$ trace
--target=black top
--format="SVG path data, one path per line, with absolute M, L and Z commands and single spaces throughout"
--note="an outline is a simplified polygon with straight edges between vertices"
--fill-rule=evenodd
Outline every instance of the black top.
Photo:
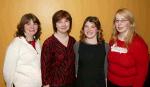
M 105 46 L 104 44 L 92 45 L 81 42 L 79 45 L 79 55 L 78 68 L 77 79 L 76 83 L 76 87 L 106 87 L 105 81 L 104 66 L 106 52 L 105 51 Z

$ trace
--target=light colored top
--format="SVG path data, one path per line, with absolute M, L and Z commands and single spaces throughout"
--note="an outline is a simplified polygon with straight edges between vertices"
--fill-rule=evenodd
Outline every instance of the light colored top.
M 30 44 L 28 43 L 24 37 L 16 37 L 11 43 L 8 48 L 6 54 L 4 63 L 3 72 L 5 82 L 7 87 L 12 87 L 13 83 L 15 86 L 16 87 L 41 87 L 42 83 L 41 82 L 41 70 L 40 61 L 41 49 L 38 39 L 35 44 L 35 50 L 34 47 Z

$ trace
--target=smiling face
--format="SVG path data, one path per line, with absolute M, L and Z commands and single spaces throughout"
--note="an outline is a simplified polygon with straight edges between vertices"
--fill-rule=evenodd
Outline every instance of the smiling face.
M 24 25 L 24 32 L 26 37 L 31 37 L 31 38 L 37 33 L 38 29 L 38 24 L 33 22 L 33 20 L 30 20 L 29 22 Z
M 113 30 L 111 38 L 112 42 L 117 42 L 115 41 L 119 38 L 121 40 L 125 41 L 126 45 L 127 45 L 132 42 L 132 39 L 135 33 L 135 22 L 133 14 L 127 9 L 125 8 L 121 8 L 123 9 L 118 9 L 115 14 L 113 21 Z
M 70 25 L 70 21 L 65 18 L 63 18 L 58 21 L 56 23 L 57 32 L 62 33 L 67 33 L 68 29 L 69 31 Z
M 116 28 L 119 33 L 123 33 L 127 32 L 130 28 L 130 22 L 127 20 L 129 19 L 127 19 L 123 16 L 119 14 L 116 14 L 115 25 Z
M 87 21 L 85 24 L 84 29 L 84 33 L 86 37 L 86 38 L 90 39 L 97 38 L 97 31 L 98 33 L 97 28 L 93 22 L 91 22 Z

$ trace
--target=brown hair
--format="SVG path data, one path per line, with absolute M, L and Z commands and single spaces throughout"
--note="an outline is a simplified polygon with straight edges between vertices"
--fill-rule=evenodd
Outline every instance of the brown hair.
M 104 41 L 103 34 L 102 35 L 103 30 L 101 28 L 101 24 L 98 18 L 94 16 L 88 16 L 85 20 L 83 24 L 82 28 L 80 32 L 80 42 L 84 42 L 84 41 L 86 37 L 84 33 L 84 27 L 87 21 L 88 23 L 88 21 L 94 23 L 98 31 L 97 38 L 99 44 L 101 41 Z
M 40 38 L 41 32 L 41 24 L 39 20 L 34 14 L 30 13 L 27 14 L 24 14 L 21 19 L 18 25 L 17 26 L 17 30 L 15 34 L 16 37 L 20 37 L 21 36 L 26 37 L 24 33 L 25 32 L 24 29 L 24 25 L 30 22 L 31 19 L 33 22 L 38 24 L 38 30 L 36 34 L 34 36 L 35 41 L 36 40 Z
M 68 31 L 66 32 L 70 33 L 72 26 L 72 19 L 71 15 L 66 11 L 64 10 L 60 10 L 58 11 L 54 14 L 52 18 L 53 28 L 54 32 L 57 32 L 56 22 L 57 22 L 63 18 L 65 18 L 70 22 L 70 26 Z

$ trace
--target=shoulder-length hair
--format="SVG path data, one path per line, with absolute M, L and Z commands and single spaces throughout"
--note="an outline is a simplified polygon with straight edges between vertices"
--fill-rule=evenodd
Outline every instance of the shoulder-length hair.
M 113 21 L 113 31 L 111 37 L 111 42 L 114 43 L 116 42 L 118 34 L 119 34 L 117 30 L 116 29 L 115 25 L 116 17 L 117 14 L 121 15 L 127 19 L 129 21 L 130 25 L 129 30 L 126 37 L 125 38 L 125 44 L 127 48 L 128 46 L 132 41 L 133 37 L 135 34 L 135 22 L 133 14 L 127 9 L 125 8 L 123 8 L 118 10 L 117 11 L 115 14 Z
M 88 16 L 85 20 L 82 26 L 82 28 L 80 32 L 80 42 L 85 42 L 86 35 L 84 33 L 84 29 L 85 25 L 87 22 L 91 22 L 94 23 L 98 31 L 97 34 L 97 39 L 98 43 L 102 43 L 100 42 L 104 41 L 103 34 L 102 32 L 104 31 L 101 29 L 101 24 L 98 18 L 94 16 Z
M 30 13 L 26 14 L 24 14 L 21 19 L 18 25 L 17 26 L 17 30 L 15 34 L 16 37 L 22 37 L 20 36 L 26 37 L 24 31 L 25 33 L 24 26 L 24 25 L 28 23 L 32 20 L 33 22 L 38 24 L 38 30 L 36 34 L 34 36 L 35 41 L 36 40 L 40 38 L 41 32 L 41 24 L 39 20 L 34 14 Z
M 54 32 L 58 32 L 57 31 L 56 23 L 60 20 L 64 18 L 68 20 L 70 22 L 70 26 L 68 31 L 66 32 L 70 33 L 72 26 L 72 17 L 71 16 L 67 11 L 63 10 L 60 10 L 58 11 L 53 15 L 52 20 L 53 28 Z

